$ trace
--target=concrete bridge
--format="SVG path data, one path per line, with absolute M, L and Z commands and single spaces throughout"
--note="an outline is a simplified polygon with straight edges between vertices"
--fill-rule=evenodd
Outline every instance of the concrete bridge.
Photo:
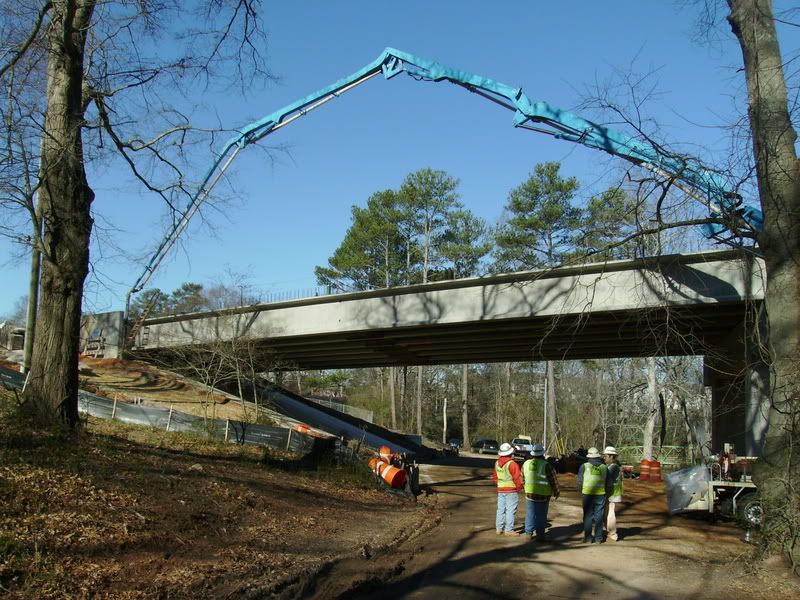
M 741 324 L 748 310 L 763 298 L 762 262 L 747 263 L 731 252 L 713 252 L 591 264 L 303 299 L 217 311 L 147 319 L 134 344 L 138 353 L 153 353 L 163 349 L 246 338 L 270 350 L 286 364 L 305 369 L 370 367 L 392 365 L 458 364 L 468 362 L 529 361 L 662 355 L 705 354 Z
M 764 265 L 760 259 L 743 259 L 741 253 L 722 251 L 598 263 L 337 295 L 250 306 L 212 312 L 167 316 L 147 320 L 134 343 L 135 355 L 169 361 L 170 354 L 194 347 L 245 343 L 258 350 L 265 369 L 279 367 L 309 369 L 581 359 L 664 355 L 704 355 L 706 384 L 712 385 L 715 413 L 729 415 L 715 424 L 715 439 L 734 442 L 740 452 L 756 453 L 766 428 L 765 404 L 769 381 L 765 367 L 754 361 L 749 332 L 764 296 Z

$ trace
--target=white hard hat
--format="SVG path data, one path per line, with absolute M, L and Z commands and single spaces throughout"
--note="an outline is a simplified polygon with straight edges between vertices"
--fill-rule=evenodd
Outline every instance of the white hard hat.
M 608 446 L 604 449 L 603 453 L 609 455 L 618 455 L 618 453 L 616 449 L 612 446 Z
M 586 457 L 590 459 L 595 458 L 600 458 L 601 456 L 599 453 L 598 449 L 595 447 L 590 447 L 586 456 Z
M 508 443 L 503 443 L 500 447 L 498 452 L 499 456 L 508 456 L 514 453 L 514 448 Z

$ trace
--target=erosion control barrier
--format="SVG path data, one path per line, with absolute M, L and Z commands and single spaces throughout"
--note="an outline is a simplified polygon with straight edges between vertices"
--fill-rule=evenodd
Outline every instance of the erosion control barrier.
M 80 390 L 78 411 L 98 418 L 118 420 L 127 423 L 147 426 L 163 430 L 193 433 L 214 439 L 243 444 L 253 444 L 294 453 L 309 454 L 315 446 L 315 437 L 309 434 L 309 426 L 302 423 L 291 428 L 270 426 L 227 419 L 208 419 L 167 408 L 130 403 L 110 399 Z M 25 376 L 16 371 L 0 366 L 0 387 L 19 390 L 24 386 Z
M 286 428 L 221 419 L 205 419 L 199 416 L 184 413 L 168 408 L 131 404 L 102 397 L 81 390 L 79 394 L 79 411 L 98 418 L 113 419 L 132 424 L 143 425 L 165 430 L 187 432 L 206 436 L 212 439 L 228 441 L 233 443 L 262 445 L 278 450 L 306 454 L 312 450 L 314 445 L 314 437 L 302 432 Z

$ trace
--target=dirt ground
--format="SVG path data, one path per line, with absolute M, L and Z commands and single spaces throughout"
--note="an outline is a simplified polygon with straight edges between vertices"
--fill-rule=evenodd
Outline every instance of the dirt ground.
M 489 478 L 494 458 L 467 455 L 421 466 L 422 494 L 416 504 L 381 491 L 363 470 L 325 465 L 311 470 L 284 456 L 266 456 L 261 449 L 206 441 L 195 437 L 91 419 L 74 440 L 28 429 L 5 417 L 0 424 L 0 596 L 21 600 L 75 598 L 139 599 L 172 598 L 453 598 L 524 598 L 533 594 L 553 598 L 646 598 L 776 599 L 800 597 L 798 582 L 780 563 L 769 566 L 751 559 L 753 546 L 741 542 L 742 531 L 733 524 L 667 516 L 663 484 L 626 481 L 626 505 L 618 512 L 622 542 L 588 546 L 581 543 L 579 494 L 574 490 L 574 475 L 561 475 L 562 497 L 550 505 L 551 543 L 494 535 L 495 489 Z M 207 393 L 188 382 L 144 364 L 89 360 L 82 363 L 82 385 L 119 399 L 142 398 L 145 403 L 167 405 L 199 415 L 210 408 Z M 238 405 L 221 395 L 212 402 L 217 417 L 237 418 Z M 524 501 L 517 515 L 520 529 L 524 519 Z M 5 394 L 6 407 L 14 399 Z
M 351 574 L 348 596 L 361 598 L 468 599 L 548 597 L 553 598 L 639 598 L 776 599 L 800 597 L 800 584 L 783 565 L 768 566 L 750 559 L 754 547 L 741 541 L 743 532 L 730 522 L 713 524 L 701 519 L 667 516 L 663 484 L 626 481 L 626 504 L 618 514 L 622 542 L 591 545 L 582 544 L 581 511 L 574 475 L 561 475 L 562 497 L 550 504 L 551 542 L 496 536 L 494 526 L 496 494 L 489 476 L 493 460 L 475 456 L 449 460 L 449 464 L 423 465 L 422 479 L 429 493 L 435 493 L 448 511 L 440 526 L 402 546 L 371 566 L 372 576 Z M 521 531 L 524 520 L 524 502 L 517 513 L 517 529 Z M 323 590 L 318 597 L 332 597 L 329 590 Z M 381 569 L 393 576 L 380 578 Z
M 48 433 L 33 433 L 5 422 L 0 430 L 0 597 L 18 599 L 106 598 L 111 599 L 300 597 L 339 562 L 354 559 L 363 561 L 417 535 L 439 519 L 435 500 L 422 498 L 418 504 L 386 494 L 356 472 L 330 467 L 307 471 L 275 458 L 265 463 L 258 451 L 229 444 L 214 444 L 188 436 L 92 420 L 76 440 L 64 440 Z

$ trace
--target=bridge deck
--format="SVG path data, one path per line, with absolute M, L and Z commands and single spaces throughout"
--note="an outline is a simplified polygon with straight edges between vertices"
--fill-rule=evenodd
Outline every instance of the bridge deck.
M 211 313 L 162 317 L 145 322 L 149 329 L 146 344 L 141 339 L 137 353 L 166 357 L 174 348 L 217 343 L 221 340 L 252 339 L 270 363 L 308 369 L 572 359 L 667 355 L 704 354 L 743 322 L 747 314 L 763 298 L 762 263 L 747 263 L 729 251 L 597 264 L 421 285 L 247 307 Z

